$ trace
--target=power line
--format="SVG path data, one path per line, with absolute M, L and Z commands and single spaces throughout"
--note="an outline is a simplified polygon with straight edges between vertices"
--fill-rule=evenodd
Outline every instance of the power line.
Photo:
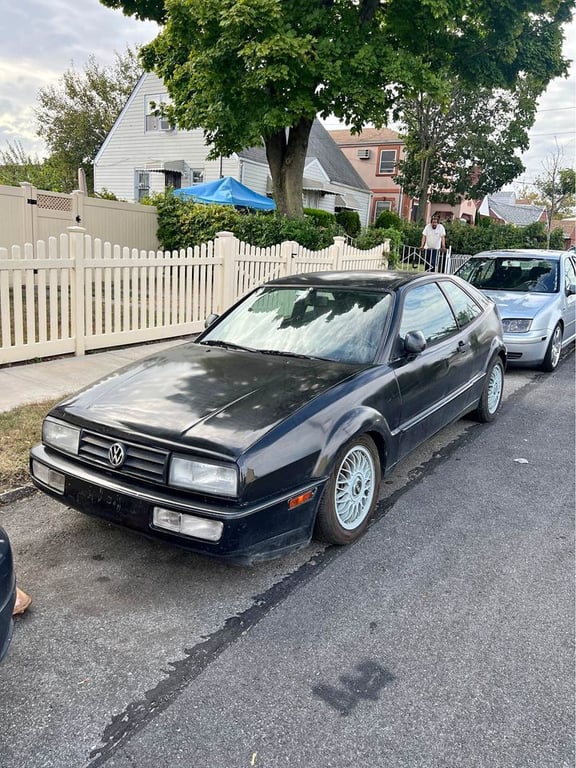
M 560 111 L 565 110 L 574 110 L 575 106 L 568 106 L 566 107 L 560 107 L 552 108 L 538 109 L 538 112 Z
M 572 130 L 574 131 L 553 132 L 549 133 L 534 133 L 528 132 L 528 135 L 533 136 L 553 136 L 570 135 L 574 135 L 576 138 L 576 130 Z

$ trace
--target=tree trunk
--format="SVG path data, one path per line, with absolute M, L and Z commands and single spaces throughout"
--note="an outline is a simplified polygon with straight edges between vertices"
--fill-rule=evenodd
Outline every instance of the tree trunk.
M 426 210 L 428 202 L 428 195 L 430 171 L 430 157 L 427 152 L 421 163 L 421 169 L 418 198 L 419 202 L 416 210 L 416 214 L 415 218 L 417 222 L 425 220 L 426 214 Z
M 310 133 L 313 123 L 313 119 L 301 118 L 296 125 L 264 137 L 267 157 L 272 179 L 274 200 L 279 214 L 291 218 L 303 217 L 302 193 L 303 189 L 303 175 Z

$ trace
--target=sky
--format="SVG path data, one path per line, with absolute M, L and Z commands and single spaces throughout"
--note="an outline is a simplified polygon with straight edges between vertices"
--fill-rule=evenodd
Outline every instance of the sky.
M 91 53 L 102 66 L 113 63 L 115 52 L 123 53 L 127 47 L 148 42 L 157 34 L 158 26 L 126 17 L 120 11 L 107 8 L 94 0 L 0 0 L 0 150 L 6 150 L 9 143 L 20 142 L 27 153 L 42 156 L 46 149 L 35 133 L 34 111 L 39 88 L 56 84 L 69 67 L 81 71 Z M 543 165 L 556 149 L 556 142 L 562 149 L 564 166 L 574 167 L 576 159 L 576 19 L 566 27 L 564 55 L 572 61 L 569 78 L 555 79 L 540 99 L 537 119 L 530 133 L 530 149 L 521 157 L 527 169 L 514 185 L 518 190 L 522 183 L 531 184 L 543 171 Z M 336 121 L 327 121 L 327 127 L 337 127 Z

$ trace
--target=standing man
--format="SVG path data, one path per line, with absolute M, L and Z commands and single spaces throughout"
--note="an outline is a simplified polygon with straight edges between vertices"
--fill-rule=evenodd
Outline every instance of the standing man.
M 433 215 L 429 224 L 427 224 L 423 230 L 421 244 L 420 248 L 425 250 L 426 271 L 435 271 L 438 253 L 440 249 L 445 250 L 445 244 L 446 232 L 444 226 L 439 223 L 438 215 Z

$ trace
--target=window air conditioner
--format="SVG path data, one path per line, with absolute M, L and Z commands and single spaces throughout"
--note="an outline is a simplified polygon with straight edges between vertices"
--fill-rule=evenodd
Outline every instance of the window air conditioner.
M 364 149 L 358 149 L 357 154 L 358 158 L 361 159 L 369 159 L 371 155 L 371 150 L 367 148 L 362 148 Z

